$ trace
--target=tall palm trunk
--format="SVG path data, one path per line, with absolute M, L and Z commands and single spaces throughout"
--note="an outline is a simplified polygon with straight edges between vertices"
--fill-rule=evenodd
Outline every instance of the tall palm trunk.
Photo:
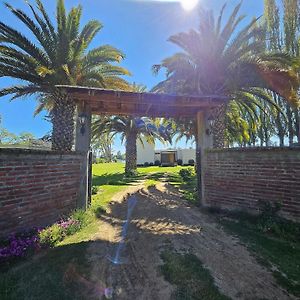
M 130 130 L 126 135 L 126 151 L 125 170 L 125 174 L 128 176 L 134 175 L 136 173 L 137 165 L 137 143 L 136 145 L 137 137 L 137 132 L 134 130 Z
M 214 124 L 212 129 L 213 139 L 213 148 L 224 148 L 225 146 L 225 131 L 226 127 L 225 123 L 225 119 L 227 107 L 227 104 L 223 104 L 215 109 L 214 108 L 213 114 L 212 116 L 214 120 Z
M 74 138 L 74 118 L 75 110 L 76 106 L 74 102 L 65 95 L 60 95 L 54 102 L 54 106 L 51 112 L 51 118 L 53 126 L 52 139 L 52 150 L 65 151 L 71 151 L 73 146 Z

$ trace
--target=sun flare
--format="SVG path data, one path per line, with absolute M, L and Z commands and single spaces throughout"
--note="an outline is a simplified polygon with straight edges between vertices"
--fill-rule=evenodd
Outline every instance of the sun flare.
M 184 10 L 189 11 L 193 9 L 197 6 L 199 0 L 180 0 L 181 6 L 182 6 Z

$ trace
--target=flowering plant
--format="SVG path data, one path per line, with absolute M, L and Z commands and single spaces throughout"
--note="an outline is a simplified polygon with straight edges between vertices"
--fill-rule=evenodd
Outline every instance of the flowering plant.
M 9 236 L 6 240 L 0 243 L 0 263 L 4 261 L 7 262 L 14 258 L 26 256 L 31 250 L 34 251 L 44 248 L 52 247 L 56 244 L 61 241 L 67 236 L 71 235 L 78 231 L 87 224 L 88 220 L 84 211 L 77 210 L 67 219 L 62 219 L 50 226 L 43 229 L 35 229 L 18 234 L 14 234 Z
M 81 222 L 78 220 L 74 219 L 70 217 L 66 220 L 61 220 L 51 226 L 46 228 L 39 233 L 40 242 L 43 247 L 52 247 L 57 243 L 63 240 L 66 236 L 71 235 L 78 231 L 81 227 Z
M 24 257 L 28 251 L 29 250 L 36 250 L 40 248 L 39 241 L 39 239 L 36 232 L 34 233 L 30 232 L 32 233 L 25 233 L 17 235 L 14 234 L 8 237 L 7 241 L 5 241 L 3 246 L 1 247 L 0 248 L 0 260 L 6 260 L 10 258 L 17 257 Z

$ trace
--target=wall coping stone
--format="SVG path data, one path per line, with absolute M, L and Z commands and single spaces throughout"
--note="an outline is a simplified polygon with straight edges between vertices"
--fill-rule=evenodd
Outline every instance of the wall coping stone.
M 242 147 L 228 148 L 210 149 L 206 149 L 206 152 L 209 153 L 215 153 L 234 152 L 266 152 L 268 151 L 281 152 L 279 151 L 284 152 L 293 151 L 300 152 L 300 147 L 298 146 L 295 146 L 291 147 Z
M 44 150 L 38 149 L 18 148 L 0 148 L 0 155 L 4 154 L 5 155 L 40 155 L 55 155 L 59 156 L 63 155 L 78 156 L 85 154 L 84 152 L 74 151 L 66 152 L 68 151 L 64 151 Z

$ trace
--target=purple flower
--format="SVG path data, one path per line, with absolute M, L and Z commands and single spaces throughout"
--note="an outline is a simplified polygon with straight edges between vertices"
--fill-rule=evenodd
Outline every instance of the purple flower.
M 11 258 L 14 257 L 23 257 L 30 248 L 33 249 L 38 249 L 39 247 L 39 240 L 37 236 L 33 235 L 29 236 L 29 233 L 24 233 L 18 236 L 14 235 L 10 235 L 6 244 L 6 246 L 0 248 L 0 258 L 5 259 Z

